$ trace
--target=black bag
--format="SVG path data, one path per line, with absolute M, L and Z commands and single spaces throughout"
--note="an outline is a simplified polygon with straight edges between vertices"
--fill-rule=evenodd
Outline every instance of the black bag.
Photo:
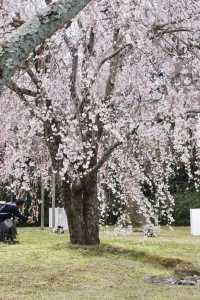
M 15 218 L 8 218 L 1 222 L 0 223 L 0 242 L 14 242 L 16 239 L 17 234 L 16 223 L 14 219 Z M 7 204 L 4 202 L 0 202 L 0 214 L 2 214 L 1 211 L 4 207 Z
M 10 219 L 6 219 L 6 220 L 0 223 L 0 242 L 14 242 L 16 239 L 17 233 L 16 226 L 16 222 L 14 220 Z

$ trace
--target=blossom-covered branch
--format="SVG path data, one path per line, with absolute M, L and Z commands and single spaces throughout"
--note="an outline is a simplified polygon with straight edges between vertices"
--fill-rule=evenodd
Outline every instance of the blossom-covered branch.
M 58 30 L 64 26 L 69 27 L 73 18 L 91 1 L 89 0 L 63 0 L 65 1 L 60 1 L 53 4 L 47 9 L 46 9 L 39 14 L 34 17 L 29 21 L 26 22 L 12 33 L 11 33 L 9 37 L 4 40 L 1 40 L 0 45 L 0 93 L 3 87 L 8 84 L 17 67 L 24 63 L 28 56 L 34 49 L 48 38 L 49 38 Z
M 123 141 L 118 141 L 111 146 L 105 152 L 94 167 L 88 172 L 87 176 L 89 176 L 93 174 L 93 173 L 97 171 L 103 166 L 105 162 L 107 162 L 110 157 L 115 149 L 116 149 L 120 146 L 123 145 Z M 126 135 L 125 140 L 127 141 L 130 137 L 135 135 L 137 134 L 137 130 L 139 126 L 138 126 L 135 128 L 130 132 Z

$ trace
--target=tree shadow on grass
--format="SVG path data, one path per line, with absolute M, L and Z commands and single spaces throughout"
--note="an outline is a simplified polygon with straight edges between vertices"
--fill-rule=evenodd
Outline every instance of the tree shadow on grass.
M 98 246 L 87 246 L 73 245 L 69 243 L 67 245 L 63 243 L 60 243 L 53 246 L 53 249 L 56 250 L 73 251 L 73 253 L 77 253 L 78 255 L 90 257 L 114 256 L 118 258 L 125 258 L 146 263 L 160 267 L 164 267 L 164 268 L 173 270 L 178 276 L 187 275 L 200 275 L 200 271 L 199 267 L 194 266 L 191 262 L 180 258 L 172 257 L 165 257 L 158 255 L 149 253 L 144 251 L 140 251 L 135 249 L 129 249 L 122 247 L 109 244 L 102 244 Z
M 121 247 L 111 245 L 107 244 L 102 244 L 99 246 L 80 246 L 68 244 L 68 248 L 72 250 L 78 251 L 83 255 L 91 256 L 95 256 L 112 255 L 120 257 L 125 257 L 130 259 L 137 260 L 143 262 L 162 266 L 166 268 L 174 268 L 179 264 L 188 264 L 192 265 L 191 263 L 182 259 L 178 258 L 163 257 L 158 255 L 154 255 L 144 251 L 141 251 L 133 249 L 128 249 Z

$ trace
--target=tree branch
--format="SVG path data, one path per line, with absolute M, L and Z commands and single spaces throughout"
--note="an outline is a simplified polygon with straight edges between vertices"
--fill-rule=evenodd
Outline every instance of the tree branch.
M 32 72 L 31 66 L 30 66 L 28 61 L 26 61 L 24 65 L 25 70 L 32 82 L 34 84 L 38 91 L 40 91 L 40 90 L 42 83 L 37 77 L 33 71 Z
M 78 52 L 78 48 L 71 43 L 70 42 L 67 38 L 68 37 L 64 37 L 64 40 L 68 48 L 71 55 L 72 63 L 70 78 L 70 92 L 71 98 L 74 104 L 75 108 L 75 114 L 73 119 L 77 118 L 79 126 L 79 132 L 81 137 L 83 136 L 81 126 L 80 115 L 80 111 L 79 106 L 80 108 L 80 101 L 77 92 L 77 86 L 76 88 L 77 80 L 78 67 L 79 59 Z M 65 63 L 65 61 L 64 63 L 67 69 L 67 67 Z
M 160 37 L 166 34 L 171 34 L 181 32 L 192 32 L 192 30 L 184 27 L 173 27 L 169 26 L 172 24 L 154 24 L 151 29 L 151 31 L 156 37 Z
M 43 121 L 42 119 L 37 116 L 35 112 L 33 107 L 32 106 L 27 100 L 25 96 L 26 94 L 23 92 L 28 90 L 24 89 L 21 89 L 15 82 L 11 80 L 8 85 L 9 88 L 16 93 L 25 106 L 29 108 L 29 110 L 34 117 L 38 118 L 38 119 Z M 31 90 L 30 92 L 32 92 Z M 28 96 L 30 96 L 29 94 Z
M 90 86 L 92 87 L 96 81 L 98 75 L 101 70 L 101 69 L 106 62 L 113 59 L 125 49 L 129 47 L 131 48 L 134 45 L 130 44 L 126 44 L 116 50 L 114 52 L 107 56 L 103 59 L 102 60 L 99 64 L 94 75 L 92 80 L 91 81 Z
M 33 98 L 37 97 L 38 93 L 35 91 L 33 91 L 29 89 L 25 88 L 17 87 L 18 90 L 20 90 L 20 93 L 26 96 L 33 97 Z M 10 81 L 9 88 L 10 86 L 10 88 L 15 86 L 16 88 L 17 84 L 16 86 L 13 81 Z M 12 89 L 14 90 L 13 87 Z
M 132 48 L 131 47 L 134 45 L 130 44 L 126 44 L 124 45 L 112 53 L 108 56 L 103 59 L 99 65 L 97 71 L 98 69 L 98 73 L 102 67 L 107 61 L 112 59 L 116 56 L 122 51 L 128 47 Z
M 76 110 L 76 115 L 78 112 L 79 102 L 80 102 L 79 98 L 77 94 L 76 87 L 77 79 L 78 67 L 79 59 L 78 52 L 78 48 L 71 43 L 67 38 L 68 37 L 64 36 L 64 40 L 66 44 L 71 55 L 72 63 L 70 79 L 70 91 L 71 97 L 74 103 Z M 64 66 L 65 64 L 66 69 L 68 68 L 65 62 L 63 60 Z
M 194 110 L 196 109 L 187 111 L 187 114 L 200 114 L 200 109 L 198 109 Z
M 123 141 L 119 141 L 117 142 L 110 147 L 103 155 L 99 161 L 97 162 L 96 166 L 95 166 L 91 169 L 87 175 L 88 176 L 89 176 L 100 169 L 103 165 L 110 157 L 111 155 L 114 151 L 116 149 L 123 144 Z M 139 125 L 130 132 L 126 135 L 126 140 L 130 139 L 129 138 L 137 133 L 137 128 L 138 130 Z
M 62 0 L 53 4 L 47 9 L 43 10 L 40 15 L 34 17 L 29 21 L 26 22 L 21 26 L 11 33 L 9 37 L 5 40 L 1 41 L 0 46 L 0 94 L 5 86 L 7 86 L 11 78 L 14 74 L 17 68 L 25 62 L 29 55 L 34 49 L 48 38 L 50 38 L 56 31 L 60 29 L 66 24 L 66 27 L 69 27 L 73 18 L 92 0 Z

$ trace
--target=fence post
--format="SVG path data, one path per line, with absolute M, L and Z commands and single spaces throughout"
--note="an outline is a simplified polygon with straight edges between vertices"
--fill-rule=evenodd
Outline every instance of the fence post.
M 55 199 L 56 201 L 55 196 L 55 173 L 53 169 L 52 174 L 52 228 L 56 227 L 55 226 Z
M 41 180 L 41 228 L 43 231 L 44 227 L 44 208 L 45 204 L 44 193 L 44 183 L 42 177 Z

